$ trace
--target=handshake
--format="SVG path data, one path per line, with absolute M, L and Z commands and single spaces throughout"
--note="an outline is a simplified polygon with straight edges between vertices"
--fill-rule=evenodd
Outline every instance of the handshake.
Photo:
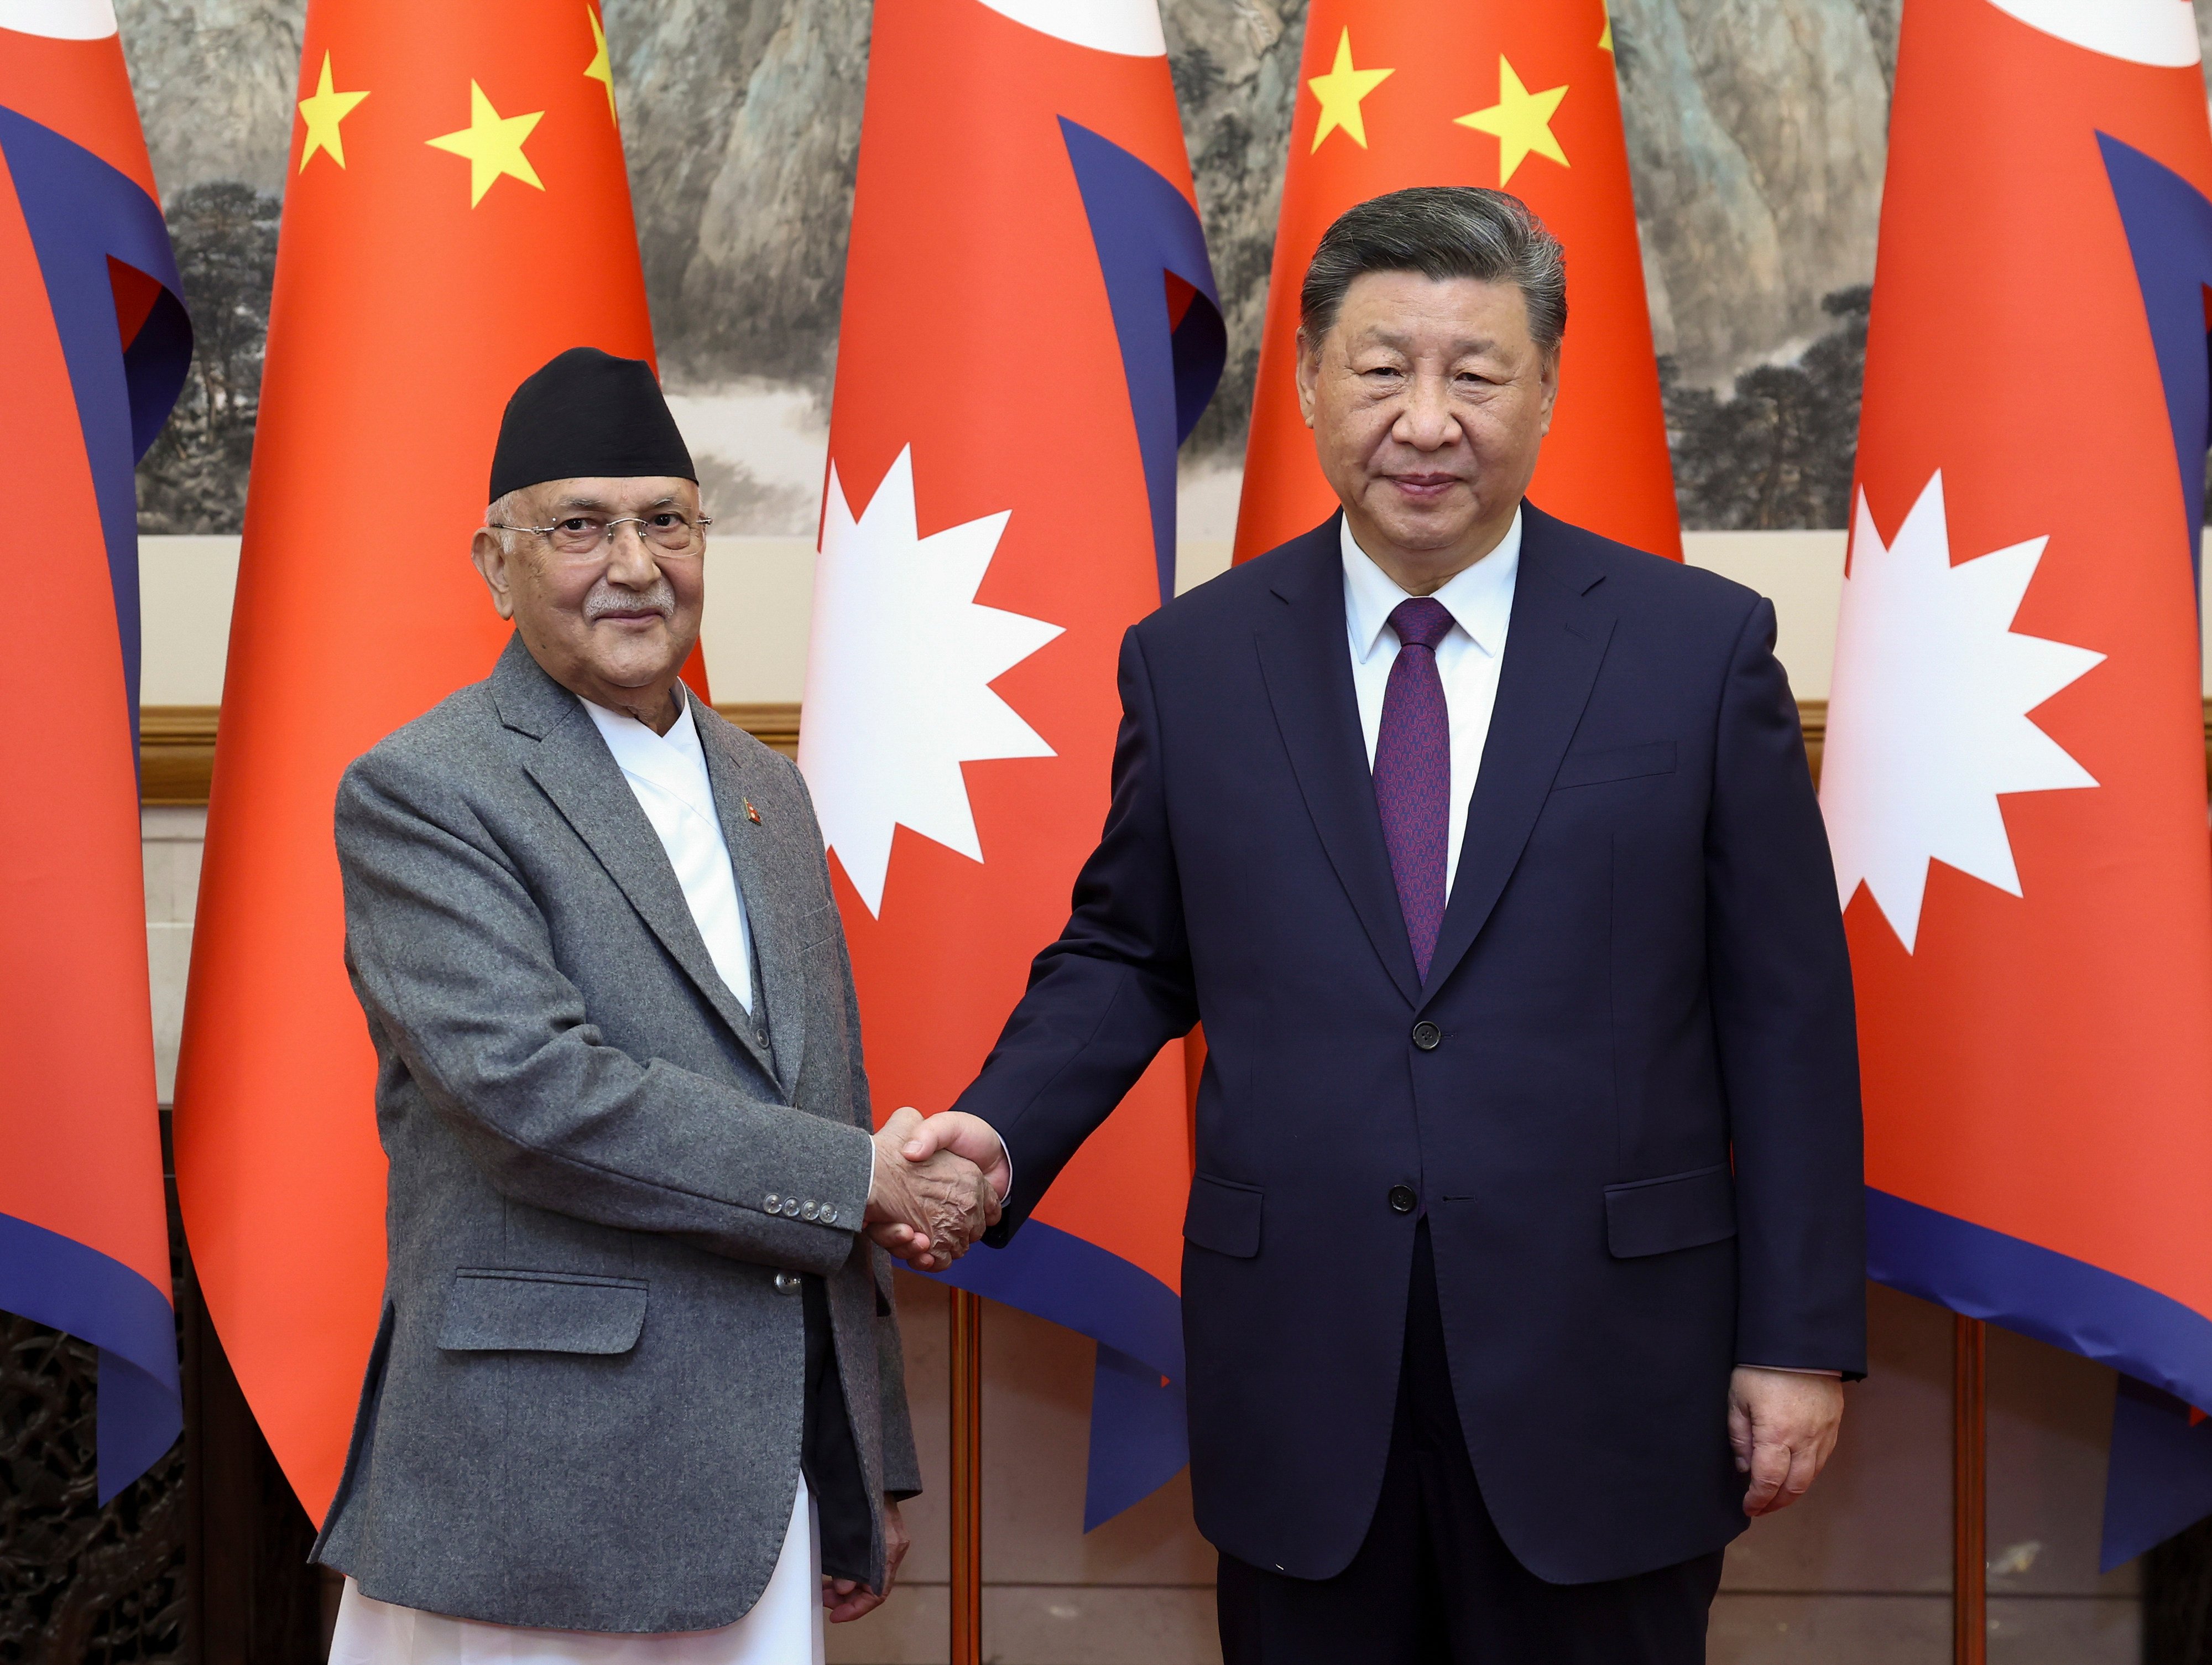
M 940 1271 L 965 1253 L 999 1217 L 1012 1178 L 1004 1147 L 988 1124 L 964 1113 L 948 1112 L 927 1119 L 911 1107 L 900 1108 L 875 1135 L 876 1156 L 865 1228 L 872 1240 L 920 1272 Z

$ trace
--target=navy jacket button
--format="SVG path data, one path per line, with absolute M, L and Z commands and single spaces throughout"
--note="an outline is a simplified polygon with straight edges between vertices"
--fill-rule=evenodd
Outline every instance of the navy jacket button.
M 1416 1047 L 1424 1051 L 1434 1050 L 1440 1043 L 1443 1037 L 1441 1030 L 1432 1022 L 1424 1021 L 1416 1024 L 1412 1032 L 1412 1040 Z
M 1413 1213 L 1419 1201 L 1413 1188 L 1401 1185 L 1392 1187 L 1388 1195 L 1389 1205 L 1392 1211 L 1401 1215 Z

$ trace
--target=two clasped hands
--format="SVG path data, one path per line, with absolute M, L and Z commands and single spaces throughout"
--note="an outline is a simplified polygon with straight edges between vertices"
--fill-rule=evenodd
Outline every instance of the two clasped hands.
M 896 1112 L 876 1134 L 875 1166 L 866 1217 L 867 1233 L 875 1242 L 919 1272 L 939 1271 L 960 1257 L 1000 1217 L 1001 1205 L 1011 1186 L 1011 1171 L 1004 1147 L 989 1125 L 971 1115 L 951 1111 L 927 1119 L 908 1106 Z

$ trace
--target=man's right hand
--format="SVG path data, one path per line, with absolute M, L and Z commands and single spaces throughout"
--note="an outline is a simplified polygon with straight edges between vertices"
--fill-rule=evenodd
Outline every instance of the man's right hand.
M 921 1162 L 939 1152 L 949 1152 L 975 1164 L 991 1186 L 996 1199 L 1002 1202 L 1011 1191 L 1011 1164 L 1002 1141 L 989 1124 L 971 1113 L 947 1111 L 923 1119 L 909 1108 L 902 1108 L 892 1119 L 911 1114 L 917 1116 L 918 1125 L 902 1147 L 902 1153 L 908 1161 Z
M 989 1184 L 977 1165 L 950 1150 L 909 1154 L 924 1124 L 918 1110 L 902 1107 L 877 1133 L 873 1179 L 866 1217 L 872 1239 L 920 1271 L 938 1271 L 958 1258 L 1000 1217 L 1000 1192 Z

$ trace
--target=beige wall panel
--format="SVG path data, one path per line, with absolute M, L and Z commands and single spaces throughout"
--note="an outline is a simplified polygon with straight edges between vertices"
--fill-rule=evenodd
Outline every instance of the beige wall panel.
M 142 810 L 142 851 L 146 893 L 149 963 L 158 1098 L 165 1106 L 172 1101 L 206 819 L 204 809 L 153 808 Z
M 1851 1594 L 1817 1595 L 1724 1592 L 1716 1601 L 1708 1635 L 1707 1665 L 1947 1665 L 1952 1657 L 1950 1605 L 1948 1595 L 1922 1596 Z
M 240 540 L 236 536 L 143 536 L 139 540 L 142 642 L 141 703 L 147 705 L 212 705 L 220 704 Z

